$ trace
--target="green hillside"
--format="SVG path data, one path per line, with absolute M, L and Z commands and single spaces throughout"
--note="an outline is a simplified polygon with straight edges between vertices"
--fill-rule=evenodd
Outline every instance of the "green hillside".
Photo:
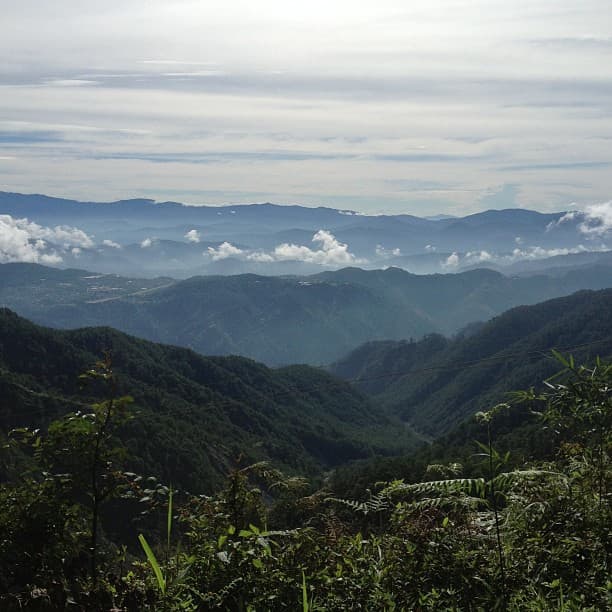
M 396 268 L 381 270 L 345 269 L 311 276 L 291 277 L 274 277 L 246 274 L 235 276 L 200 276 L 177 282 L 163 278 L 145 281 L 108 275 L 101 276 L 75 270 L 60 271 L 31 264 L 0 264 L 0 303 L 40 324 L 60 328 L 106 325 L 149 340 L 184 346 L 207 355 L 240 354 L 274 366 L 292 363 L 329 364 L 363 343 L 378 340 L 418 339 L 430 333 L 453 334 L 473 321 L 484 321 L 514 306 L 535 303 L 584 289 L 600 289 L 612 286 L 612 266 L 597 266 L 554 276 L 508 277 L 490 270 L 473 270 L 465 273 L 418 276 Z
M 587 361 L 597 355 L 604 357 L 612 355 L 612 290 L 582 291 L 568 297 L 551 300 L 532 306 L 517 307 L 493 319 L 466 337 L 462 336 L 450 341 L 433 335 L 418 342 L 371 343 L 357 349 L 330 368 L 332 372 L 347 379 L 356 380 L 356 385 L 371 393 L 377 402 L 424 434 L 435 437 L 446 433 L 477 411 L 487 409 L 506 398 L 507 392 L 535 385 L 554 373 L 560 367 L 551 357 L 551 348 L 570 350 L 579 361 Z
M 275 370 L 247 359 L 238 357 L 205 358 L 189 350 L 139 340 L 108 328 L 89 328 L 72 331 L 56 331 L 36 326 L 3 308 L 0 312 L 0 428 L 5 429 L 24 425 L 40 426 L 94 398 L 79 388 L 78 375 L 97 361 L 105 350 L 111 350 L 121 392 L 134 396 L 133 419 L 121 434 L 130 451 L 130 465 L 135 471 L 152 474 L 195 491 L 210 491 L 237 461 L 244 463 L 267 459 L 291 471 L 313 475 L 342 462 L 379 453 L 397 452 L 414 446 L 415 437 L 385 417 L 363 393 L 322 371 L 305 366 L 296 366 Z

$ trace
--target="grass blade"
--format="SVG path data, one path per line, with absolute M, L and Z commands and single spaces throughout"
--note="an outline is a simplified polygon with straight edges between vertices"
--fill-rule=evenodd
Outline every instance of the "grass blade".
M 171 487 L 168 496 L 168 501 L 167 524 L 167 550 L 169 555 L 170 548 L 170 544 L 172 525 L 173 503 L 173 491 Z
M 143 534 L 139 534 L 138 538 L 150 564 L 156 577 L 162 595 L 165 595 L 166 587 L 166 582 L 163 576 L 161 569 L 157 560 L 153 552 L 145 538 Z

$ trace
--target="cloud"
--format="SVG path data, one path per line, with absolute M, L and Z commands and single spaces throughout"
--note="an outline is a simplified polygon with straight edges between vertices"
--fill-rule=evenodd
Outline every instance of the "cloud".
M 596 204 L 586 207 L 583 217 L 583 221 L 579 226 L 579 230 L 584 234 L 595 237 L 599 237 L 603 236 L 612 230 L 612 201 Z
M 604 37 L 589 35 L 588 36 L 570 37 L 551 37 L 532 40 L 532 44 L 539 46 L 568 47 L 572 48 L 572 51 L 579 50 L 584 50 L 597 49 L 606 50 L 612 47 L 612 37 Z
M 552 230 L 556 227 L 560 227 L 560 226 L 570 222 L 574 221 L 583 214 L 578 211 L 569 211 L 562 216 L 558 219 L 547 224 L 546 229 L 547 232 Z
M 65 248 L 72 246 L 77 246 L 85 248 L 90 248 L 94 246 L 93 239 L 83 231 L 75 227 L 67 226 L 44 227 L 30 221 L 26 218 L 16 219 L 8 215 L 0 215 L 0 218 L 4 224 L 19 228 L 27 232 L 31 239 L 36 239 L 47 240 L 56 244 L 60 244 Z
M 592 160 L 590 161 L 566 162 L 519 164 L 500 167 L 499 170 L 505 172 L 520 172 L 525 171 L 529 172 L 534 171 L 559 170 L 602 169 L 612 166 L 612 162 L 605 160 Z
M 454 268 L 456 268 L 459 264 L 460 258 L 457 252 L 453 252 L 446 260 L 442 265 L 445 267 Z
M 348 245 L 340 242 L 329 231 L 321 229 L 313 235 L 312 242 L 322 245 L 320 249 L 314 250 L 306 246 L 284 243 L 275 247 L 273 255 L 276 260 L 289 260 L 300 261 L 322 265 L 347 265 L 357 263 L 362 263 L 362 261 L 357 259 L 348 249 Z
M 152 243 L 152 239 L 150 238 L 146 238 L 140 243 L 140 247 L 144 249 L 144 248 L 148 248 L 151 247 Z
M 46 85 L 58 87 L 81 87 L 93 85 L 98 84 L 98 81 L 91 80 L 77 79 L 51 79 L 44 81 Z
M 0 55 L 4 60 L 0 114 L 5 120 L 36 120 L 47 123 L 69 116 L 73 123 L 97 122 L 108 131 L 82 135 L 75 130 L 60 130 L 58 147 L 31 140 L 4 147 L 6 154 L 21 159 L 2 171 L 11 190 L 54 193 L 81 199 L 111 199 L 148 193 L 165 200 L 177 189 L 188 191 L 191 203 L 200 202 L 201 184 L 218 193 L 213 203 L 232 202 L 231 190 L 245 191 L 244 203 L 264 193 L 262 201 L 289 201 L 314 206 L 331 203 L 372 212 L 453 213 L 473 212 L 480 206 L 533 203 L 543 210 L 556 210 L 566 201 L 596 202 L 606 198 L 612 183 L 606 164 L 612 86 L 602 54 L 612 47 L 610 32 L 604 30 L 609 11 L 606 2 L 535 2 L 528 11 L 516 12 L 509 3 L 445 1 L 441 3 L 364 2 L 258 3 L 257 10 L 246 10 L 246 2 L 147 2 L 147 28 L 132 28 L 141 8 L 134 2 L 109 2 L 100 10 L 85 3 L 23 1 L 4 4 Z M 133 137 L 109 137 L 113 125 L 134 129 Z M 490 193 L 511 179 L 517 192 Z M 51 28 L 54 10 L 62 14 L 62 27 Z M 418 173 L 412 173 L 411 162 L 420 162 Z M 34 58 L 32 48 L 46 49 Z M 581 186 L 560 185 L 565 180 Z
M 597 251 L 603 249 L 589 249 L 583 245 L 578 245 L 577 247 L 569 248 L 554 248 L 548 249 L 538 246 L 529 247 L 525 249 L 514 249 L 510 256 L 503 256 L 496 258 L 497 261 L 509 263 L 522 260 L 530 260 L 541 259 L 563 255 L 575 254 L 584 252 Z
M 0 263 L 21 262 L 55 264 L 60 263 L 63 259 L 56 249 L 73 250 L 73 254 L 78 255 L 82 248 L 89 248 L 94 245 L 93 240 L 84 232 L 77 228 L 67 226 L 45 227 L 32 222 L 25 218 L 18 219 L 8 215 L 0 215 Z
M 487 251 L 482 250 L 475 252 L 467 252 L 465 255 L 464 263 L 468 265 L 472 265 L 480 263 L 489 262 L 495 259 L 493 255 Z
M 549 223 L 546 228 L 547 231 L 568 223 L 577 223 L 577 228 L 579 232 L 591 238 L 595 238 L 602 237 L 612 230 L 612 201 L 608 201 L 591 205 L 585 207 L 584 211 L 574 210 L 566 213 L 556 221 Z
M 312 242 L 319 245 L 319 249 L 314 249 L 308 246 L 285 243 L 278 245 L 270 252 L 260 251 L 249 251 L 241 249 L 225 241 L 216 248 L 208 247 L 207 252 L 215 261 L 233 257 L 259 263 L 269 263 L 281 261 L 298 261 L 326 266 L 337 266 L 366 263 L 366 260 L 356 258 L 349 250 L 347 244 L 339 242 L 331 232 L 321 229 L 313 235 Z M 398 248 L 386 253 L 396 255 L 401 254 Z
M 36 237 L 48 240 L 54 243 L 59 243 L 66 249 L 72 246 L 76 246 L 84 248 L 90 248 L 94 246 L 93 240 L 84 232 L 80 229 L 68 226 L 57 226 L 53 228 L 42 227 L 34 223 L 30 223 L 30 230 Z
M 208 253 L 212 256 L 213 261 L 217 261 L 225 259 L 242 255 L 244 252 L 243 250 L 237 247 L 226 241 L 224 242 L 216 249 L 212 247 L 208 247 Z
M 387 249 L 381 245 L 377 245 L 375 251 L 377 256 L 382 257 L 386 257 L 386 258 L 394 256 L 401 256 L 401 252 L 400 248 Z
M 559 256 L 589 252 L 597 252 L 607 250 L 604 244 L 596 248 L 588 248 L 581 244 L 571 248 L 546 248 L 539 246 L 533 246 L 522 248 L 516 248 L 510 253 L 501 254 L 491 253 L 487 251 L 478 251 L 468 252 L 461 254 L 454 252 L 442 263 L 442 267 L 456 269 L 486 263 L 497 264 L 503 266 L 526 260 L 536 260 Z
M 436 252 L 437 248 L 436 246 L 429 244 L 428 243 L 425 247 L 425 251 L 428 252 Z
M 199 243 L 200 241 L 200 235 L 199 231 L 195 229 L 190 229 L 184 236 L 189 242 L 194 243 Z
M 270 263 L 275 261 L 274 257 L 271 254 L 259 251 L 251 253 L 246 256 L 247 260 L 248 260 L 260 263 Z
M 123 247 L 118 243 L 108 239 L 106 239 L 102 241 L 102 245 L 112 248 L 116 249 L 120 249 Z

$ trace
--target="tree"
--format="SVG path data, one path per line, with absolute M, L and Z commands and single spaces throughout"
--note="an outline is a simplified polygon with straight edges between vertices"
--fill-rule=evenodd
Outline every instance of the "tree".
M 79 377 L 85 384 L 98 383 L 102 387 L 94 390 L 104 396 L 103 400 L 91 404 L 87 410 L 69 413 L 51 423 L 46 434 L 26 428 L 13 430 L 12 435 L 30 446 L 34 452 L 34 459 L 43 479 L 59 481 L 76 503 L 89 509 L 89 538 L 90 576 L 93 587 L 97 583 L 99 550 L 100 510 L 105 501 L 117 494 L 124 480 L 123 473 L 119 468 L 126 452 L 116 437 L 116 431 L 128 418 L 127 406 L 133 401 L 130 396 L 119 396 L 110 353 L 105 353 L 104 358 Z

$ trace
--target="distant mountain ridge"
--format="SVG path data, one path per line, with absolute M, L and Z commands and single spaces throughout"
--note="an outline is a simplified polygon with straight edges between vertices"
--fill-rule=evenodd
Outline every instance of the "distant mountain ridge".
M 195 277 L 180 282 L 162 278 L 145 281 L 73 271 L 61 271 L 32 264 L 0 264 L 0 303 L 41 324 L 62 328 L 106 325 L 149 340 L 185 346 L 204 354 L 241 354 L 275 366 L 291 363 L 329 364 L 366 341 L 416 339 L 431 333 L 454 334 L 471 322 L 487 320 L 514 306 L 534 303 L 580 290 L 612 287 L 612 267 L 597 267 L 574 270 L 552 277 L 542 275 L 510 278 L 491 270 L 482 269 L 456 274 L 418 276 L 396 268 L 381 270 L 344 269 L 307 276 L 274 277 L 254 275 Z
M 369 268 L 396 266 L 415 273 L 454 272 L 481 266 L 500 268 L 551 256 L 612 249 L 610 233 L 585 229 L 585 213 L 544 213 L 518 208 L 484 211 L 462 217 L 439 215 L 423 218 L 408 214 L 371 215 L 321 206 L 313 207 L 265 203 L 216 206 L 192 206 L 174 202 L 156 202 L 150 199 L 121 200 L 107 203 L 85 202 L 45 196 L 0 192 L 0 214 L 38 224 L 42 229 L 32 230 L 31 243 L 44 236 L 46 261 L 67 267 L 77 267 L 99 272 L 152 277 L 165 275 L 183 278 L 199 275 L 254 273 L 265 275 L 305 274 L 352 265 Z M 58 228 L 77 228 L 89 236 L 75 250 L 67 247 Z M 4 253 L 0 241 L 0 261 L 24 261 L 16 251 Z M 323 229 L 334 243 L 323 244 L 315 238 Z M 26 261 L 46 263 L 34 254 Z

